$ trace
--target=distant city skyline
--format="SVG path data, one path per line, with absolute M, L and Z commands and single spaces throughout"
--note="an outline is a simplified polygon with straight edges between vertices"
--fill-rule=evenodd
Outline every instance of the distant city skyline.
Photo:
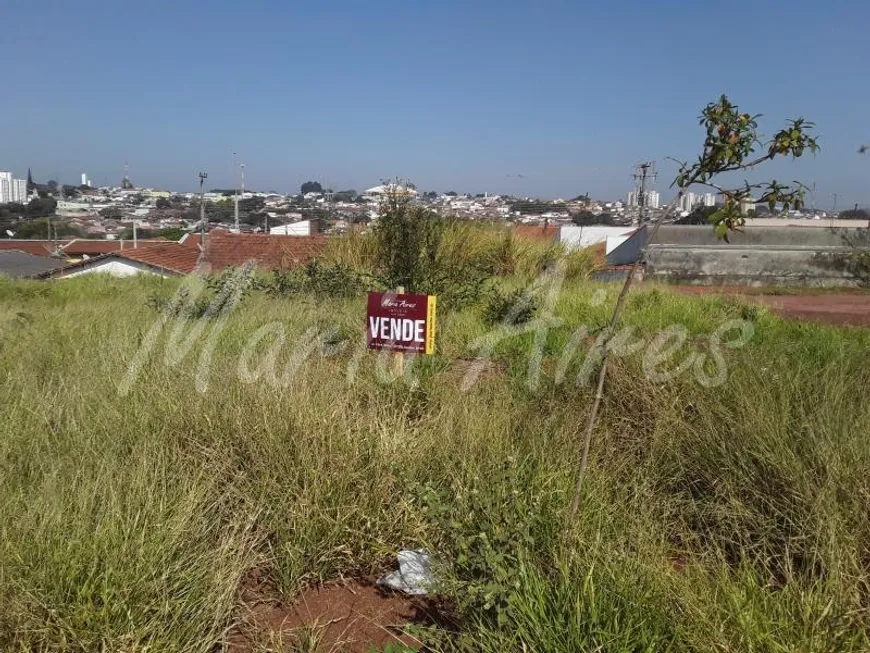
M 73 3 L 50 0 L 37 6 L 15 1 L 3 9 L 3 24 L 26 26 L 38 21 L 40 29 L 7 29 L 0 45 L 2 60 L 27 67 L 28 74 L 18 75 L 3 110 L 8 128 L 0 141 L 0 167 L 19 177 L 32 167 L 35 180 L 76 184 L 85 169 L 93 185 L 120 185 L 126 161 L 134 184 L 184 191 L 195 190 L 198 170 L 207 170 L 212 187 L 233 187 L 232 151 L 244 165 L 248 186 L 262 190 L 293 191 L 310 178 L 338 189 L 362 189 L 394 175 L 412 179 L 422 190 L 506 193 L 520 196 L 625 198 L 633 186 L 630 167 L 639 161 L 656 160 L 661 174 L 652 188 L 667 202 L 675 169 L 665 157 L 694 158 L 703 139 L 695 119 L 703 106 L 723 92 L 747 111 L 763 113 L 760 131 L 769 136 L 788 118 L 800 115 L 817 122 L 822 149 L 818 156 L 774 163 L 749 180 L 796 179 L 816 188 L 815 205 L 830 208 L 836 193 L 838 208 L 870 204 L 870 157 L 857 154 L 858 145 L 870 139 L 866 118 L 870 89 L 860 82 L 866 75 L 866 31 L 870 7 L 859 1 L 729 4 L 729 14 L 748 14 L 764 40 L 766 24 L 791 37 L 780 48 L 734 47 L 720 63 L 709 44 L 721 21 L 720 7 L 676 2 L 530 5 L 495 3 L 411 5 L 390 0 L 374 5 L 329 2 L 300 5 L 264 0 L 241 5 L 218 0 L 207 5 L 157 0 L 147 10 L 89 0 Z M 86 21 L 88 38 L 76 41 L 70 58 L 70 30 Z

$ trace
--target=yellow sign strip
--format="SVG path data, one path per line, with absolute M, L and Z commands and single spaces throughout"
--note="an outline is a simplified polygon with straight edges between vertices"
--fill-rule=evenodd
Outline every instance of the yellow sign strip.
M 437 296 L 429 294 L 427 304 L 426 338 L 425 350 L 425 354 L 429 355 L 434 353 L 435 347 L 436 319 Z

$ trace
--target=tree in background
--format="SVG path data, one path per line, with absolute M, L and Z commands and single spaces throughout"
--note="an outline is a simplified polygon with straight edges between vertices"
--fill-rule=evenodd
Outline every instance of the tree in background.
M 36 198 L 30 201 L 26 206 L 25 211 L 25 215 L 29 217 L 47 217 L 55 214 L 57 202 L 53 197 L 47 197 L 45 198 Z
M 572 215 L 572 222 L 578 226 L 605 225 L 613 225 L 613 220 L 612 215 L 608 213 L 601 213 L 600 215 L 596 215 L 587 210 L 584 210 Z
M 511 203 L 510 208 L 511 210 L 525 215 L 529 214 L 534 215 L 544 213 L 554 208 L 551 202 L 535 200 L 518 200 Z
M 165 228 L 153 232 L 153 237 L 174 241 L 178 241 L 188 232 L 184 229 L 180 228 Z
M 161 239 L 169 241 L 178 241 L 188 232 L 180 228 L 170 228 L 153 230 L 138 228 L 136 232 L 136 237 L 140 239 Z M 118 233 L 118 238 L 122 240 L 133 240 L 133 231 L 132 227 L 127 227 Z
M 300 191 L 302 195 L 309 193 L 322 193 L 323 189 L 320 183 L 315 181 L 305 181 L 301 186 Z
M 49 239 L 49 220 L 42 218 L 38 219 L 30 220 L 18 223 L 13 230 L 17 239 Z M 66 223 L 55 221 L 51 221 L 51 238 L 60 238 L 69 236 L 76 237 L 84 237 L 83 233 Z
M 689 214 L 676 220 L 674 224 L 689 225 L 709 225 L 711 222 L 711 217 L 717 212 L 718 208 L 716 207 L 701 206 L 696 208 Z
M 125 214 L 121 208 L 117 207 L 107 207 L 100 210 L 99 213 L 100 216 L 107 219 L 119 220 L 123 219 Z
M 358 193 L 354 190 L 343 190 L 333 194 L 332 199 L 337 202 L 343 202 L 350 203 L 358 201 Z
M 861 220 L 870 221 L 870 211 L 856 208 L 839 212 L 838 218 L 848 220 Z
M 172 208 L 172 204 L 170 200 L 166 198 L 161 197 L 156 200 L 155 207 L 161 210 L 168 209 Z
M 18 203 L 13 202 L 5 204 L 0 204 L 0 217 L 20 217 L 24 215 L 26 210 L 25 205 Z

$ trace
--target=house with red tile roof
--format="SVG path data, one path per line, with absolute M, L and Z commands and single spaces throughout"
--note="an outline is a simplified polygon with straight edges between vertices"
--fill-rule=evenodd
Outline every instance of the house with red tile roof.
M 167 243 L 178 244 L 174 241 L 156 240 L 139 240 L 135 243 L 130 240 L 107 240 L 85 239 L 75 239 L 68 242 L 62 246 L 62 253 L 69 258 L 74 259 L 97 256 L 120 251 L 129 250 L 146 245 L 156 243 Z
M 46 240 L 6 239 L 0 240 L 0 251 L 20 251 L 35 256 L 48 257 L 55 256 L 65 243 L 63 241 L 57 242 Z
M 41 275 L 37 278 L 49 279 L 68 278 L 93 273 L 106 273 L 113 276 L 122 277 L 145 273 L 166 277 L 190 274 L 198 269 L 202 254 L 194 248 L 185 247 L 173 241 L 147 243 L 136 248 L 114 251 L 87 257 Z
M 204 259 L 213 271 L 233 267 L 240 267 L 252 261 L 260 268 L 275 270 L 283 270 L 302 266 L 322 254 L 328 239 L 324 236 L 285 236 L 281 235 L 237 234 L 220 231 L 214 231 L 207 234 L 204 250 Z
M 322 254 L 327 237 L 307 237 L 234 234 L 222 231 L 214 231 L 207 234 L 204 247 L 197 242 L 151 241 L 139 241 L 139 246 L 115 250 L 91 256 L 39 276 L 39 278 L 66 278 L 88 273 L 101 272 L 117 276 L 129 276 L 142 273 L 170 276 L 184 275 L 196 272 L 209 273 L 232 267 L 240 267 L 252 261 L 259 268 L 274 270 L 284 270 L 302 266 Z

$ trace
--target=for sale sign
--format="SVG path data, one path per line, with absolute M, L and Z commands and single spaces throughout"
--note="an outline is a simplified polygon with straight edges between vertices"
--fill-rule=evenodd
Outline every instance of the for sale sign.
M 432 354 L 434 350 L 435 338 L 436 296 L 416 294 L 369 293 L 367 309 L 367 339 L 369 348 L 399 352 Z

